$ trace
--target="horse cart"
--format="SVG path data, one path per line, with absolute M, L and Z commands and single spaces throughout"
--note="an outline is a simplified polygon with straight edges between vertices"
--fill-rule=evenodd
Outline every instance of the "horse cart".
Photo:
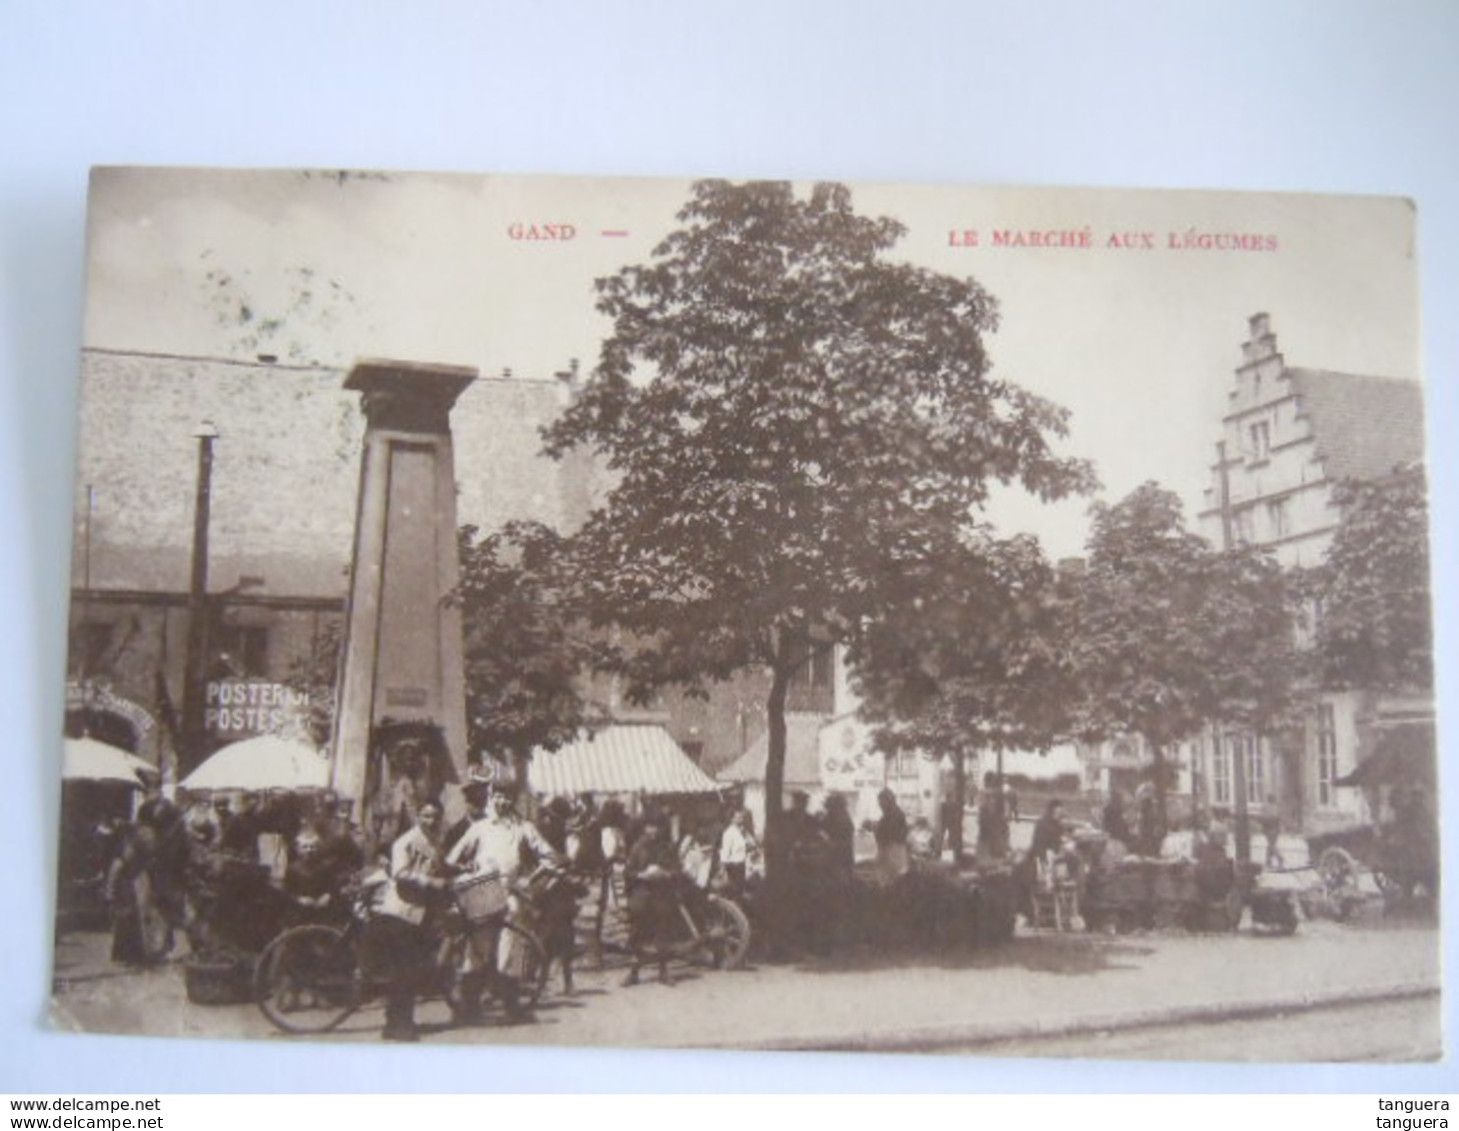
M 1423 828 L 1394 823 L 1383 826 L 1364 824 L 1314 835 L 1308 838 L 1309 857 L 1321 877 L 1330 909 L 1339 918 L 1345 918 L 1370 898 L 1380 898 L 1386 907 L 1421 896 L 1431 898 L 1437 894 L 1439 873 L 1438 846 Z

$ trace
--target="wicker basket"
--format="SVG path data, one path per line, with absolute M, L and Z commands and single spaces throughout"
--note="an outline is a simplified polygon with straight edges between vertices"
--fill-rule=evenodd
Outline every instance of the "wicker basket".
M 454 886 L 455 900 L 464 917 L 473 924 L 491 921 L 505 915 L 508 908 L 509 889 L 502 876 L 494 873 L 468 877 L 457 881 Z

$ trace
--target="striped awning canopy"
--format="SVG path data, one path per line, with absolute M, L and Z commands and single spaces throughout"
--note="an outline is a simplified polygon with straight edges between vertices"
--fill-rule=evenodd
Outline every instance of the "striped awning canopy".
M 818 735 L 827 722 L 824 715 L 787 712 L 786 717 L 786 746 L 784 781 L 787 788 L 796 787 L 819 788 L 821 783 L 818 744 Z M 718 772 L 719 781 L 726 783 L 764 783 L 768 758 L 768 733 L 762 733 L 743 755 Z
M 529 791 L 542 795 L 646 793 L 651 795 L 716 793 L 720 787 L 695 764 L 662 726 L 649 724 L 612 724 L 555 752 L 534 751 L 528 773 Z

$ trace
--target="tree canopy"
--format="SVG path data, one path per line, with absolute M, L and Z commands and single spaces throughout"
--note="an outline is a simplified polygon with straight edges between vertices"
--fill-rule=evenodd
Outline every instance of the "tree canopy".
M 1410 467 L 1387 479 L 1343 484 L 1334 495 L 1343 517 L 1324 562 L 1308 580 L 1308 591 L 1317 598 L 1320 610 L 1316 619 L 1316 652 L 1320 679 L 1328 687 L 1360 687 L 1386 691 L 1426 691 L 1432 688 L 1433 676 L 1428 517 L 1426 481 L 1421 467 Z
M 927 565 L 915 579 L 917 594 L 871 626 L 853 653 L 866 715 L 881 723 L 880 740 L 886 745 L 960 754 L 985 749 L 1041 749 L 1070 733 L 1075 687 L 1067 640 L 1068 597 L 1034 537 L 1023 535 L 1001 541 L 990 534 L 967 546 L 960 557 Z
M 535 748 L 554 750 L 573 740 L 580 730 L 601 722 L 603 713 L 586 693 L 585 674 L 601 660 L 601 646 L 584 627 L 574 610 L 570 579 L 564 572 L 563 538 L 539 523 L 514 523 L 484 536 L 468 525 L 460 531 L 461 576 L 453 599 L 462 611 L 468 744 L 474 758 L 508 756 L 518 768 Z
M 1185 527 L 1180 500 L 1154 482 L 1143 484 L 1118 504 L 1096 504 L 1079 599 L 1073 647 L 1083 692 L 1084 729 L 1093 735 L 1127 731 L 1142 735 L 1155 751 L 1157 788 L 1163 803 L 1165 748 L 1217 721 L 1259 730 L 1276 722 L 1287 706 L 1294 672 L 1292 604 L 1281 571 L 1265 552 L 1248 546 L 1220 552 Z
M 802 196 L 789 184 L 706 181 L 695 184 L 674 231 L 655 250 L 652 260 L 598 280 L 598 307 L 613 326 L 577 399 L 545 436 L 550 455 L 588 446 L 604 456 L 617 484 L 574 539 L 576 560 L 595 621 L 620 625 L 635 643 L 621 660 L 633 692 L 672 682 L 694 685 L 754 664 L 769 667 L 767 822 L 773 868 L 784 762 L 786 687 L 809 642 L 850 641 L 908 594 L 907 578 L 926 564 L 966 553 L 966 535 L 994 483 L 1016 483 L 1046 501 L 1085 488 L 1092 477 L 1086 464 L 1056 455 L 1050 441 L 1066 432 L 1065 410 L 991 375 L 982 337 L 997 325 L 995 300 L 979 285 L 897 261 L 888 255 L 905 230 L 896 220 L 858 216 L 845 186 L 823 183 Z

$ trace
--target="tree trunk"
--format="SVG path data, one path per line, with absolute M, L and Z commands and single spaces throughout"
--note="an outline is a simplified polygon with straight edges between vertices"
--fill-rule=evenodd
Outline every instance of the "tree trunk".
M 1159 830 L 1164 834 L 1169 828 L 1166 780 L 1166 765 L 1163 744 L 1152 743 L 1154 767 L 1154 779 L 1157 821 Z
M 766 882 L 777 882 L 782 877 L 787 851 L 782 832 L 782 821 L 787 735 L 785 712 L 788 691 L 792 673 L 791 667 L 778 660 L 772 669 L 772 682 L 767 702 L 767 757 L 765 771 L 765 828 Z
M 967 792 L 966 769 L 966 752 L 960 747 L 955 751 L 953 799 L 949 825 L 946 831 L 951 845 L 955 865 L 961 865 L 964 861 L 964 843 L 963 826 Z
M 535 819 L 536 811 L 534 796 L 529 777 L 530 773 L 530 755 L 523 751 L 513 750 L 509 755 L 513 779 L 518 790 L 517 812 L 528 820 Z
M 1235 859 L 1244 863 L 1251 860 L 1250 822 L 1249 817 L 1247 759 L 1248 747 L 1254 744 L 1259 757 L 1260 745 L 1260 734 L 1252 732 L 1243 734 L 1233 759 L 1234 819 L 1234 837 Z

